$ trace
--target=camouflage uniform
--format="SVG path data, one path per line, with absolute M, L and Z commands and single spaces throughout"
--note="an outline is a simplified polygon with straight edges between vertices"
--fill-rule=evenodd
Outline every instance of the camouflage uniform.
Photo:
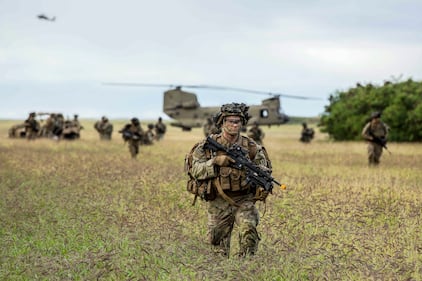
M 221 151 L 214 153 L 204 149 L 205 140 L 198 145 L 193 154 L 192 175 L 199 180 L 209 180 L 213 189 L 217 190 L 216 184 L 220 185 L 226 197 L 227 196 L 237 204 L 235 206 L 217 191 L 215 199 L 207 202 L 208 218 L 208 226 L 207 235 L 208 241 L 216 252 L 229 256 L 231 235 L 235 222 L 239 229 L 239 244 L 240 249 L 239 256 L 252 255 L 256 253 L 260 239 L 257 229 L 259 222 L 259 213 L 255 205 L 256 200 L 264 200 L 268 194 L 267 192 L 264 197 L 257 199 L 256 194 L 262 191 L 260 187 L 258 191 L 252 189 L 247 182 L 244 171 L 235 169 L 228 166 L 218 166 L 215 159 L 226 154 Z M 237 143 L 248 151 L 249 158 L 256 164 L 266 168 L 271 166 L 263 147 L 257 144 L 251 139 L 245 136 L 238 135 Z M 227 148 L 233 144 L 229 143 L 223 135 L 224 131 L 222 133 L 210 136 Z M 229 112 L 224 117 L 238 115 Z M 242 117 L 245 125 L 247 120 L 243 113 Z
M 74 129 L 76 136 L 76 138 L 80 138 L 80 131 L 85 128 L 81 125 L 77 114 L 76 115 L 75 113 L 74 118 L 71 122 L 72 126 Z
M 379 144 L 372 141 L 374 137 L 378 138 L 382 140 L 386 141 L 388 134 L 388 126 L 380 120 L 381 115 L 378 111 L 371 114 L 371 121 L 366 124 L 362 131 L 362 137 L 368 141 L 368 145 L 367 149 L 368 155 L 368 165 L 379 165 L 383 149 L 382 145 Z
M 152 145 L 154 141 L 155 137 L 154 128 L 154 124 L 148 124 L 148 129 L 145 133 L 144 136 L 143 144 L 148 145 Z
M 113 126 L 109 121 L 107 117 L 104 116 L 100 119 L 102 120 L 97 121 L 94 125 L 95 130 L 98 132 L 101 140 L 111 140 L 113 130 Z
M 263 145 L 263 143 L 262 141 L 265 135 L 261 128 L 259 128 L 259 126 L 257 122 L 255 122 L 253 127 L 249 130 L 248 135 L 248 137 L 252 138 L 257 144 L 262 145 Z
M 162 119 L 163 118 L 159 117 L 158 121 L 155 125 L 155 136 L 157 141 L 162 140 L 166 132 L 166 126 L 162 121 Z
M 36 115 L 35 112 L 31 112 L 28 118 L 28 119 L 25 120 L 25 135 L 28 140 L 32 140 L 36 139 L 40 130 L 40 125 L 38 121 L 35 118 Z
M 128 142 L 129 146 L 129 150 L 132 158 L 136 158 L 139 152 L 139 147 L 142 141 L 143 135 L 143 130 L 139 121 L 138 118 L 132 118 L 130 123 L 125 125 L 125 127 L 119 131 L 119 132 L 123 134 L 123 136 L 124 140 Z
M 65 122 L 63 114 L 59 113 L 60 114 L 55 115 L 53 127 L 53 131 L 52 132 L 54 136 L 53 138 L 57 139 L 61 137 L 64 129 L 64 126 Z
M 303 128 L 302 128 L 300 141 L 304 142 L 305 143 L 310 143 L 314 136 L 314 130 L 312 128 L 308 128 L 307 125 L 307 123 L 303 122 L 305 123 L 302 123 Z
M 218 129 L 212 119 L 213 118 L 207 118 L 207 120 L 204 124 L 203 126 L 203 130 L 205 137 L 212 134 L 217 134 L 221 132 L 222 131 Z
M 68 140 L 72 140 L 79 139 L 80 137 L 80 130 L 84 127 L 82 127 L 77 119 L 77 115 L 74 116 L 76 117 L 72 120 L 67 120 L 64 122 L 63 129 L 61 135 L 62 138 Z

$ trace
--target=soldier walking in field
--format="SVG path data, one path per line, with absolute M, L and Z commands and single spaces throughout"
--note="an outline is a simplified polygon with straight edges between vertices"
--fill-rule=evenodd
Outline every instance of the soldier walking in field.
M 257 251 L 260 238 L 257 228 L 260 218 L 255 203 L 258 199 L 264 202 L 269 193 L 261 187 L 253 187 L 246 179 L 246 172 L 229 166 L 235 161 L 223 151 L 211 151 L 207 145 L 208 140 L 206 139 L 192 148 L 191 159 L 190 173 L 196 182 L 205 183 L 206 192 L 203 199 L 207 200 L 208 222 L 207 238 L 215 253 L 229 257 L 232 231 L 235 223 L 239 229 L 239 243 L 240 249 L 239 256 L 254 255 Z M 271 164 L 265 149 L 250 138 L 240 134 L 242 126 L 246 126 L 249 119 L 248 108 L 245 104 L 232 103 L 223 105 L 220 112 L 214 118 L 217 127 L 222 130 L 220 134 L 213 134 L 208 136 L 226 148 L 238 145 L 243 149 L 245 156 L 253 163 L 271 173 Z
M 130 123 L 127 124 L 118 132 L 121 133 L 123 138 L 125 142 L 127 142 L 129 146 L 129 150 L 132 158 L 136 158 L 139 152 L 139 147 L 141 143 L 143 140 L 144 133 L 138 118 L 132 118 Z
M 366 124 L 362 131 L 362 136 L 368 143 L 367 151 L 368 153 L 368 164 L 371 166 L 377 165 L 380 163 L 380 159 L 384 148 L 386 148 L 387 140 L 388 133 L 389 129 L 387 125 L 381 121 L 381 112 L 373 112 L 370 117 L 370 121 Z
M 100 139 L 101 140 L 111 140 L 112 136 L 113 129 L 113 125 L 112 124 L 106 116 L 102 116 L 101 120 L 97 121 L 94 125 L 95 130 L 99 133 Z
M 35 112 L 31 112 L 29 115 L 28 119 L 26 119 L 24 123 L 25 125 L 25 135 L 28 140 L 32 140 L 36 139 L 40 130 L 40 125 L 38 121 L 36 119 L 36 114 Z
M 155 137 L 154 128 L 154 124 L 148 124 L 148 130 L 144 133 L 143 144 L 148 145 L 152 145 L 154 141 Z
M 203 126 L 203 130 L 205 137 L 206 137 L 211 134 L 216 134 L 221 132 L 221 130 L 217 128 L 212 118 L 210 117 L 209 116 Z
M 155 125 L 155 137 L 157 141 L 158 141 L 162 140 L 166 132 L 166 126 L 163 122 L 161 116 L 160 118 L 159 116 L 158 121 Z
M 254 121 L 253 126 L 249 129 L 248 133 L 248 137 L 252 138 L 257 144 L 262 145 L 263 145 L 263 138 L 265 137 L 265 133 L 263 131 L 259 126 L 258 122 Z
M 308 128 L 307 123 L 305 122 L 303 122 L 302 125 L 303 128 L 302 128 L 300 140 L 302 142 L 307 143 L 311 142 L 314 137 L 314 130 L 312 128 Z

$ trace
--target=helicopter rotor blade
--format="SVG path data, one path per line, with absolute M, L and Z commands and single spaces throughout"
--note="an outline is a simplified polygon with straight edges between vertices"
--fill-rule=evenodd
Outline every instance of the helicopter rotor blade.
M 303 99 L 320 100 L 320 98 L 311 97 L 303 96 L 291 95 L 280 93 L 267 92 L 263 91 L 248 89 L 232 87 L 215 86 L 209 85 L 197 85 L 199 86 L 194 86 L 192 87 L 199 88 L 221 90 L 233 91 L 244 92 L 254 94 L 264 95 L 275 96 L 275 97 L 279 96 L 287 98 L 299 99 Z
M 321 98 L 310 97 L 304 96 L 290 95 L 281 93 L 277 93 L 261 91 L 234 87 L 217 86 L 209 85 L 199 85 L 167 84 L 144 83 L 116 82 L 109 82 L 107 83 L 103 83 L 104 85 L 121 86 L 145 87 L 165 87 L 174 88 L 178 87 L 182 88 L 201 89 L 217 90 L 232 91 L 242 92 L 261 95 L 266 95 L 276 97 L 280 96 L 282 97 L 295 99 L 312 100 L 321 100 Z
M 146 83 L 142 83 L 124 82 L 104 82 L 101 84 L 105 85 L 114 86 L 122 86 L 141 87 L 166 87 L 173 88 L 181 86 L 180 85 L 164 84 Z

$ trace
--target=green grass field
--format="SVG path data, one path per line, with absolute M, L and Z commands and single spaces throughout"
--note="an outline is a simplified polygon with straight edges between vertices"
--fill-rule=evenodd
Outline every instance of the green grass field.
M 193 195 L 188 194 L 185 188 L 186 177 L 183 172 L 184 156 L 196 142 L 203 138 L 202 129 L 196 129 L 189 133 L 170 126 L 164 140 L 151 146 L 143 147 L 137 160 L 131 160 L 127 147 L 117 132 L 125 122 L 114 122 L 115 133 L 111 142 L 101 142 L 93 127 L 93 121 L 81 120 L 85 128 L 79 141 L 57 141 L 42 139 L 30 142 L 20 139 L 8 139 L 7 129 L 16 122 L 0 120 L 0 280 L 422 280 L 422 144 L 389 143 L 391 155 L 384 151 L 379 168 L 367 167 L 365 142 L 330 142 L 326 136 L 317 132 L 316 138 L 310 145 L 298 142 L 301 124 L 264 128 L 266 135 L 264 142 L 273 164 L 273 176 L 288 187 L 285 191 L 275 188 L 265 204 L 257 203 L 262 216 L 259 228 L 262 238 L 257 256 L 241 259 L 234 255 L 238 248 L 236 227 L 233 236 L 232 258 L 228 259 L 212 255 L 205 241 L 206 223 L 206 203 L 199 201 L 192 207 Z M 145 129 L 148 122 L 141 122 Z

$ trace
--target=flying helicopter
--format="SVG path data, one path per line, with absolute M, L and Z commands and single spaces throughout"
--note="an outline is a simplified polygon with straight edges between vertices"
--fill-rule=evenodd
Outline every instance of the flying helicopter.
M 51 21 L 55 21 L 56 17 L 52 17 L 52 18 L 49 17 L 44 14 L 40 14 L 36 16 L 38 17 L 37 18 L 41 20 Z
M 202 127 L 208 118 L 212 118 L 220 110 L 220 106 L 203 107 L 200 104 L 195 93 L 184 90 L 181 88 L 218 90 L 244 92 L 253 94 L 268 95 L 271 97 L 262 100 L 261 105 L 253 105 L 247 104 L 249 107 L 249 114 L 251 118 L 247 124 L 269 125 L 267 126 L 284 124 L 289 121 L 289 117 L 282 111 L 281 106 L 280 97 L 300 99 L 316 99 L 310 97 L 287 95 L 279 93 L 271 93 L 260 91 L 239 88 L 205 85 L 175 85 L 155 84 L 133 83 L 126 83 L 108 82 L 103 85 L 120 86 L 149 87 L 168 87 L 171 89 L 164 91 L 163 108 L 163 112 L 169 117 L 176 121 L 169 124 L 172 126 L 179 127 L 184 131 L 189 131 L 193 128 L 197 128 Z

